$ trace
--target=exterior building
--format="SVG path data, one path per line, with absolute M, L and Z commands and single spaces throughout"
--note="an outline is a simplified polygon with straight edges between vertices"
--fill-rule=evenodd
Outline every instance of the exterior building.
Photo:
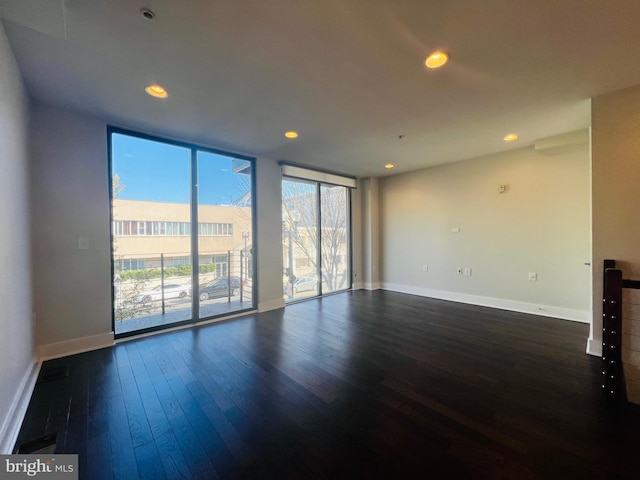
M 112 225 L 114 266 L 116 271 L 137 270 L 160 267 L 162 257 L 165 267 L 179 267 L 191 264 L 190 256 L 191 240 L 190 204 L 127 200 L 118 198 L 113 200 L 113 214 Z M 233 270 L 238 270 L 242 251 L 250 254 L 251 208 L 231 205 L 199 205 L 198 210 L 198 240 L 200 265 L 216 264 L 216 274 L 226 275 L 229 264 Z M 243 267 L 250 268 L 248 261 Z

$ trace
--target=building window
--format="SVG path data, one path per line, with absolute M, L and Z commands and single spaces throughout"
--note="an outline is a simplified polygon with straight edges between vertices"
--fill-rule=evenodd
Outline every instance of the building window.
M 113 231 L 115 236 L 188 236 L 190 233 L 190 222 L 170 222 L 122 220 L 113 222 Z M 204 236 L 233 236 L 233 224 L 229 223 L 199 223 L 198 228 L 199 235 Z
M 115 269 L 118 271 L 141 270 L 146 268 L 146 259 L 116 259 L 115 264 Z
M 190 259 L 191 258 L 187 256 L 183 256 L 181 257 L 174 257 L 170 259 L 170 265 L 168 266 L 175 267 L 188 266 L 191 264 Z

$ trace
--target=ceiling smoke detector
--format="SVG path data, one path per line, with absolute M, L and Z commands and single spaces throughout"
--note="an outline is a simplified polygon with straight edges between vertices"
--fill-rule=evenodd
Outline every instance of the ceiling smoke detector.
M 147 8 L 143 8 L 140 10 L 142 17 L 148 20 L 153 20 L 155 17 L 155 13 L 151 10 Z

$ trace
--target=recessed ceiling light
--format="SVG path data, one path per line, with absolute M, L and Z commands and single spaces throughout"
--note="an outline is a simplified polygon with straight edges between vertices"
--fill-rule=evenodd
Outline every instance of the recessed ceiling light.
M 511 134 L 508 134 L 502 139 L 506 142 L 511 142 L 516 140 L 519 138 L 518 134 L 514 133 L 509 133 Z
M 386 170 L 387 169 L 391 169 L 395 167 L 395 165 L 391 163 L 389 163 L 385 165 Z
M 448 54 L 442 51 L 435 51 L 429 55 L 425 61 L 425 65 L 429 68 L 433 69 L 441 67 L 446 64 L 449 58 Z
M 157 98 L 166 98 L 168 97 L 168 93 L 162 86 L 155 84 L 151 85 L 148 85 L 145 89 L 146 92 L 150 95 Z
M 295 131 L 287 131 L 284 135 L 285 137 L 290 139 L 294 139 L 298 137 L 298 133 Z

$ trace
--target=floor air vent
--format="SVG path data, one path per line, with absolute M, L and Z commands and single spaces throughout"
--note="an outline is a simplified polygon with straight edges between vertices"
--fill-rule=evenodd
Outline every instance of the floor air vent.
M 18 446 L 17 454 L 54 454 L 56 449 L 57 439 L 57 432 L 53 433 L 50 433 L 43 436 L 23 443 Z
M 48 382 L 62 379 L 67 377 L 69 372 L 68 366 L 62 365 L 64 366 L 43 367 L 38 378 L 37 383 L 38 384 L 44 383 Z

